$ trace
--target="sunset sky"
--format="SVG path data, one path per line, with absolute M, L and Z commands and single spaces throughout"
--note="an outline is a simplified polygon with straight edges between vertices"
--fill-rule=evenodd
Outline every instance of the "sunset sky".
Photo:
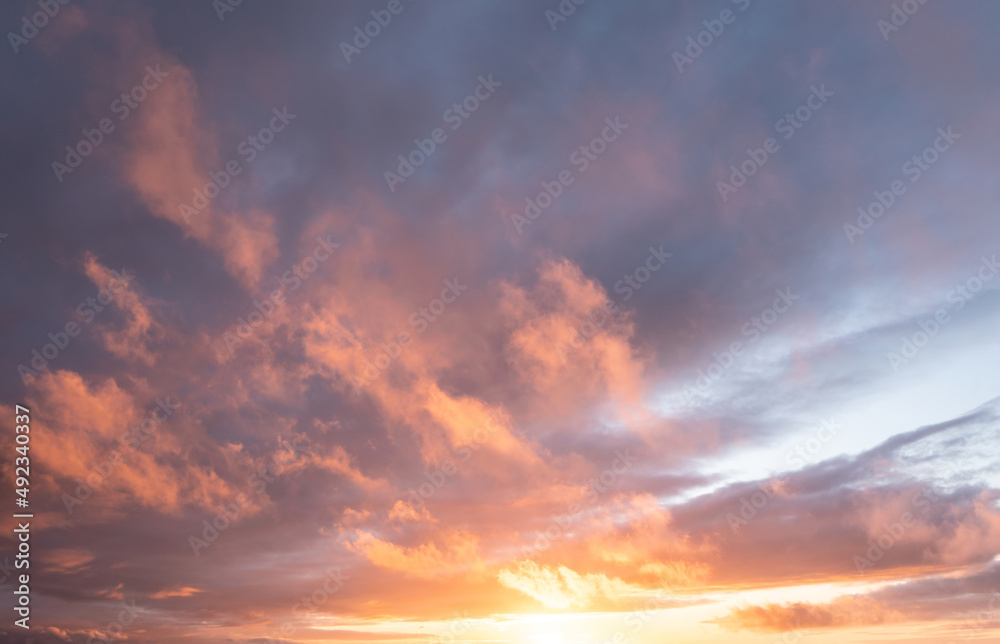
M 3 215 L 0 219 L 1 641 L 22 644 L 61 642 L 236 643 L 796 644 L 1000 642 L 1000 210 L 1000 2 L 837 2 L 540 0 L 530 1 L 13 0 L 0 7 L 6 50 L 0 57 Z M 30 570 L 16 570 L 15 444 L 16 404 L 30 409 Z M 14 625 L 17 575 L 30 571 L 30 631 Z

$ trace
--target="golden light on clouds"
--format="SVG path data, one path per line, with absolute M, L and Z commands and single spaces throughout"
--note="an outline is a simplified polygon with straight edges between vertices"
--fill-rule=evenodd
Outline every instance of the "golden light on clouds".
M 0 642 L 211 644 L 386 642 L 577 644 L 693 644 L 992 641 L 1000 630 L 1000 398 L 996 389 L 998 286 L 996 194 L 998 15 L 987 2 L 756 3 L 443 2 L 174 3 L 25 0 L 5 7 L 10 55 L 2 57 L 5 218 L 0 222 L 1 354 L 8 359 L 0 383 L 3 524 L 0 580 L 7 602 Z

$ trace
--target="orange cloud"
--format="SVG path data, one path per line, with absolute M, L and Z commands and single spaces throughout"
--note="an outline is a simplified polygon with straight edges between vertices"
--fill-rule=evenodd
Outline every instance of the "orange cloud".
M 44 463 L 45 484 L 71 510 L 86 502 L 98 512 L 116 512 L 127 499 L 164 512 L 177 512 L 184 503 L 208 509 L 234 496 L 235 490 L 215 472 L 197 465 L 184 455 L 190 450 L 166 432 L 149 425 L 150 413 L 113 379 L 88 381 L 75 372 L 61 370 L 53 373 L 45 372 L 33 381 L 30 404 L 38 410 L 33 420 L 41 430 L 33 434 L 32 445 L 38 448 L 38 459 Z M 149 439 L 134 450 L 122 436 L 144 423 L 149 430 Z M 163 423 L 181 424 L 180 412 L 175 410 Z
M 481 569 L 483 564 L 477 553 L 477 538 L 470 533 L 462 531 L 444 533 L 441 537 L 442 549 L 432 542 L 409 548 L 400 546 L 380 539 L 365 531 L 358 530 L 353 540 L 347 544 L 350 549 L 364 555 L 374 564 L 380 567 L 427 579 L 469 572 Z
M 897 611 L 893 610 L 884 602 L 871 599 L 846 596 L 824 605 L 801 602 L 785 604 L 769 604 L 762 606 L 750 606 L 733 609 L 730 614 L 713 622 L 732 631 L 747 630 L 759 632 L 778 632 L 796 629 L 819 628 L 841 628 L 855 626 L 869 626 L 889 623 L 902 620 L 903 616 Z
M 93 561 L 95 557 L 93 553 L 84 549 L 74 548 L 63 548 L 61 549 L 56 549 L 46 553 L 44 559 L 44 565 L 47 570 L 55 572 L 74 572 L 85 569 L 89 563 Z
M 588 279 L 576 265 L 565 259 L 548 259 L 540 266 L 537 283 L 530 290 L 508 283 L 503 284 L 500 309 L 513 328 L 507 346 L 507 358 L 522 378 L 546 404 L 549 412 L 572 410 L 581 401 L 608 394 L 621 405 L 623 417 L 632 416 L 644 390 L 643 362 L 628 343 L 634 331 L 631 323 L 620 314 L 609 313 L 605 305 L 610 299 L 596 280 Z
M 138 360 L 148 365 L 154 364 L 154 352 L 150 350 L 150 345 L 166 336 L 166 329 L 153 316 L 148 306 L 138 292 L 134 281 L 125 281 L 116 277 L 111 270 L 101 265 L 93 255 L 87 255 L 84 265 L 85 273 L 98 288 L 107 290 L 116 304 L 126 316 L 125 326 L 120 329 L 107 325 L 100 327 L 100 334 L 106 348 L 117 357 L 128 360 Z M 122 274 L 126 280 L 134 279 L 134 274 Z M 119 289 L 117 293 L 108 288 L 110 284 Z
M 185 67 L 168 60 L 162 66 L 169 76 L 134 116 L 137 122 L 130 138 L 125 169 L 127 179 L 143 199 L 154 215 L 170 220 L 200 241 L 220 252 L 229 271 L 247 286 L 254 286 L 261 280 L 264 269 L 278 256 L 272 216 L 256 211 L 239 214 L 227 213 L 213 203 L 196 215 L 185 217 L 179 205 L 191 203 L 194 193 L 210 183 L 209 172 L 218 170 L 222 165 L 220 154 L 198 112 L 197 86 L 193 76 Z
M 195 594 L 203 591 L 199 589 L 191 587 L 184 587 L 180 588 L 159 591 L 149 596 L 152 598 L 157 599 L 175 597 L 189 597 Z
M 389 519 L 402 522 L 423 522 L 432 523 L 438 521 L 427 511 L 426 507 L 421 507 L 419 511 L 415 510 L 412 504 L 401 500 L 397 500 L 390 510 L 388 514 Z

